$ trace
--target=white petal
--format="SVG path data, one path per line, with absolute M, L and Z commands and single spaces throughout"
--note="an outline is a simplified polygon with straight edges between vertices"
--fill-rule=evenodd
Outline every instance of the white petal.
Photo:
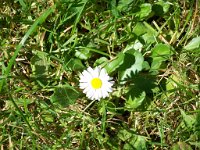
M 91 91 L 88 91 L 86 95 L 88 98 L 92 98 L 95 93 L 95 91 L 93 90 L 89 90 Z
M 88 91 L 92 90 L 89 86 L 87 87 L 83 90 L 83 93 L 87 94 L 88 92 Z
M 87 69 L 87 70 L 90 74 L 93 78 L 93 76 L 94 70 L 90 67 L 88 68 Z
M 104 68 L 103 70 L 101 70 L 99 77 L 99 78 L 103 79 L 107 81 L 109 81 L 110 78 L 106 72 Z
M 111 92 L 113 91 L 112 88 L 107 87 L 106 90 L 106 91 L 110 93 Z
M 84 89 L 90 85 L 90 84 L 86 82 L 86 83 L 81 82 L 79 85 L 80 88 L 83 89 Z
M 103 89 L 101 89 L 101 92 L 102 98 L 106 98 L 108 96 L 108 92 L 107 92 Z
M 93 78 L 99 77 L 99 74 L 97 66 L 94 70 L 92 69 L 90 69 L 90 72 Z
M 84 82 L 86 79 L 87 81 L 92 79 L 93 78 L 90 72 L 89 72 L 85 70 L 86 71 L 83 71 L 80 81 L 80 82 Z
M 113 84 L 111 81 L 109 82 L 105 80 L 102 80 L 104 86 L 106 86 L 111 87 Z
M 95 100 L 95 93 L 94 93 L 91 98 L 91 100 Z
M 90 67 L 88 67 L 86 71 L 85 69 L 80 75 L 79 86 L 82 90 L 83 88 L 83 93 L 85 93 L 88 98 L 92 100 L 100 100 L 102 98 L 108 97 L 110 92 L 112 92 L 112 87 L 114 83 L 115 82 L 111 81 L 112 78 L 108 76 L 108 75 L 105 69 L 104 68 L 102 69 L 99 67 L 95 67 L 97 68 L 93 69 Z M 102 87 L 98 89 L 94 89 L 91 84 L 91 80 L 94 78 L 98 78 L 97 77 L 101 79 L 102 81 Z
M 100 75 L 101 76 L 106 76 L 107 74 L 106 70 L 103 68 L 102 70 L 101 68 Z
M 103 94 L 103 98 L 105 98 L 109 96 L 108 92 L 103 91 L 106 93 Z
M 101 93 L 101 89 L 100 91 L 99 89 L 95 91 L 95 98 L 96 100 L 100 100 L 101 96 L 102 98 Z

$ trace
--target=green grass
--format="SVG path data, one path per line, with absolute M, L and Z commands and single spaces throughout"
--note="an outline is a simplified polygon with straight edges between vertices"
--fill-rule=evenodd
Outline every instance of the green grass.
M 199 91 L 200 57 L 200 13 L 199 0 L 167 0 L 163 1 L 141 0 L 101 0 L 97 1 L 85 0 L 65 0 L 49 1 L 9 0 L 2 3 L 0 10 L 0 130 L 0 149 L 103 149 L 127 149 L 148 150 L 166 149 L 181 150 L 200 149 L 200 95 Z M 79 88 L 79 74 L 89 66 L 93 67 L 98 66 L 104 67 L 115 82 L 113 91 L 108 98 L 93 102 L 86 97 Z

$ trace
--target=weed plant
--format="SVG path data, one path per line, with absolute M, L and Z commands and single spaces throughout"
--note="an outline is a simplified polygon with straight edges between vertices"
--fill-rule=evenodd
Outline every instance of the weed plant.
M 1 150 L 12 149 L 71 149 L 96 150 L 100 149 L 111 150 L 149 150 L 153 149 L 174 150 L 200 150 L 200 95 L 199 91 L 200 55 L 200 5 L 198 0 L 86 0 L 1 0 L 0 15 L 0 144 Z M 113 92 L 106 98 L 99 101 L 91 101 L 82 92 L 79 87 L 79 74 L 89 66 L 93 67 L 100 66 L 105 68 L 114 81 Z

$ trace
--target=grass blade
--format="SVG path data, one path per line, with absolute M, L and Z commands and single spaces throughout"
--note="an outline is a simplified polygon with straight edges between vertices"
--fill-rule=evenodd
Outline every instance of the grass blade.
M 45 11 L 34 23 L 27 32 L 24 36 L 21 41 L 17 46 L 13 56 L 12 57 L 9 61 L 7 68 L 6 68 L 4 76 L 8 76 L 11 70 L 11 69 L 15 62 L 16 57 L 17 57 L 20 50 L 23 46 L 28 38 L 37 28 L 40 24 L 42 24 L 51 13 L 54 12 L 56 6 L 54 4 L 54 6 Z M 1 93 L 4 84 L 6 80 L 7 79 L 3 79 L 0 83 L 0 91 Z

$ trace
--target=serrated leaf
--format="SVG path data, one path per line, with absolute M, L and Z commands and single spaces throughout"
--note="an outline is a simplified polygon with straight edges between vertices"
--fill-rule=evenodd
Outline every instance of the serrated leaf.
M 193 38 L 184 48 L 186 50 L 191 50 L 196 49 L 200 47 L 200 37 L 195 37 L 197 38 Z
M 129 94 L 129 99 L 126 101 L 125 106 L 126 109 L 132 111 L 136 109 L 142 104 L 145 99 L 146 95 L 147 94 L 143 91 L 139 96 L 140 97 L 134 97 L 134 98 L 130 95 Z
M 52 103 L 57 104 L 63 107 L 67 107 L 69 105 L 74 104 L 79 95 L 79 92 L 77 91 L 72 87 L 68 85 L 62 85 L 64 86 L 59 86 L 54 89 L 54 93 L 51 97 L 51 99 L 50 99 Z
M 135 74 L 140 71 L 142 70 L 144 59 L 142 54 L 138 51 L 136 51 L 132 49 L 133 50 L 128 50 L 125 54 L 124 61 L 122 65 L 121 65 L 119 69 L 120 70 L 119 77 L 120 75 L 120 80 L 123 81 L 129 78 L 134 74 Z
M 113 72 L 118 68 L 119 68 L 122 63 L 123 63 L 124 59 L 124 54 L 120 52 L 116 57 L 116 58 L 106 65 L 105 68 L 106 69 L 108 74 L 112 73 Z

